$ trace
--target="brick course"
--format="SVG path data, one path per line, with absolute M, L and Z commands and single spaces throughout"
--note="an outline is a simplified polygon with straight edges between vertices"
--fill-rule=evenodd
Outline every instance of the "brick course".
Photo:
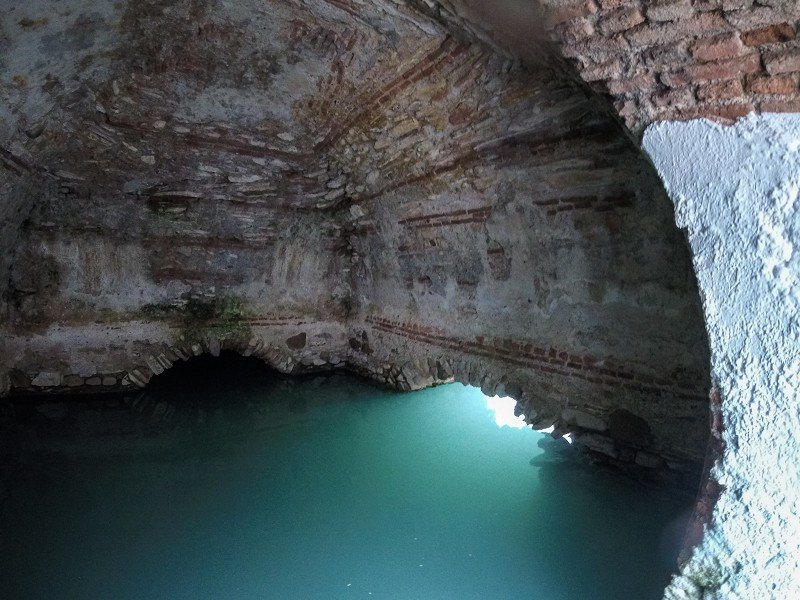
M 409 323 L 377 316 L 367 316 L 365 322 L 377 330 L 438 347 L 483 357 L 501 360 L 505 363 L 528 368 L 544 373 L 580 378 L 602 386 L 623 388 L 650 393 L 663 393 L 675 398 L 704 401 L 706 396 L 697 390 L 682 388 L 673 380 L 642 372 L 633 367 L 615 363 L 599 357 L 575 354 L 563 349 L 539 346 L 530 341 L 494 338 L 487 335 L 480 335 L 471 340 L 454 337 L 443 330 L 417 323 Z
M 707 117 L 727 122 L 751 111 L 794 110 L 800 100 L 796 79 L 800 72 L 800 42 L 798 38 L 800 4 L 794 0 L 777 0 L 769 6 L 758 6 L 748 0 L 603 0 L 593 4 L 547 0 L 549 14 L 563 18 L 569 6 L 571 18 L 581 17 L 581 29 L 592 34 L 580 39 L 558 26 L 550 26 L 550 35 L 561 53 L 577 68 L 582 78 L 595 89 L 608 94 L 629 128 L 638 133 L 654 120 Z M 787 96 L 776 102 L 775 95 Z

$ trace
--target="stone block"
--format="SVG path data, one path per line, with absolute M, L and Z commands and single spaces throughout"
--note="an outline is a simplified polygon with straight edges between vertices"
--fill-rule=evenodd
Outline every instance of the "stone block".
M 800 72 L 800 48 L 796 47 L 786 47 L 765 53 L 764 58 L 765 67 L 771 75 L 796 72 Z
M 749 80 L 748 86 L 751 92 L 759 94 L 772 95 L 790 95 L 798 93 L 798 77 L 790 74 L 789 75 L 769 76 L 757 76 Z
M 57 372 L 40 372 L 32 379 L 32 385 L 38 387 L 51 387 L 60 386 L 62 382 L 62 375 Z
M 693 9 L 689 0 L 657 0 L 649 5 L 646 12 L 647 18 L 652 21 L 676 21 L 688 17 L 693 13 Z
M 625 7 L 614 11 L 601 18 L 599 22 L 599 27 L 603 34 L 607 35 L 627 30 L 645 21 L 645 18 L 637 7 Z
M 753 29 L 742 34 L 742 41 L 748 46 L 756 46 L 787 41 L 794 39 L 796 34 L 795 27 L 789 23 L 785 22 L 761 28 Z
M 705 62 L 730 58 L 738 56 L 746 52 L 746 48 L 739 36 L 738 33 L 728 33 L 710 38 L 697 40 L 691 47 L 691 54 L 697 60 Z
M 84 385 L 84 379 L 80 376 L 76 374 L 68 374 L 63 379 L 63 384 L 69 387 L 78 387 Z
M 300 350 L 306 347 L 307 339 L 307 334 L 304 332 L 302 332 L 286 339 L 286 345 L 291 349 L 296 350 Z
M 744 94 L 744 89 L 740 80 L 736 79 L 727 81 L 714 83 L 698 88 L 697 95 L 698 99 L 702 101 L 708 101 L 723 100 L 739 98 Z
M 616 449 L 614 440 L 604 435 L 596 433 L 585 433 L 577 436 L 576 441 L 591 450 L 608 456 L 614 458 L 618 456 Z
M 608 430 L 608 424 L 599 417 L 586 412 L 574 409 L 564 409 L 561 414 L 562 419 L 567 423 L 578 426 L 583 429 L 591 430 L 600 432 Z

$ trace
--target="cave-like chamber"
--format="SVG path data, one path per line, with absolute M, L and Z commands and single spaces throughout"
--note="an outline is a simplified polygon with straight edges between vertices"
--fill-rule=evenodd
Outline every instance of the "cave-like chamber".
M 559 457 L 546 465 L 526 462 L 517 474 L 544 484 L 565 504 L 588 476 L 644 506 L 652 485 L 678 498 L 695 494 L 722 449 L 709 440 L 710 349 L 686 236 L 677 227 L 664 185 L 635 136 L 545 40 L 532 40 L 525 54 L 434 2 L 38 2 L 3 23 L 0 61 L 6 103 L 0 108 L 0 388 L 5 419 L 11 432 L 2 446 L 9 472 L 25 473 L 29 437 L 76 451 L 83 425 L 92 439 L 85 450 L 107 467 L 108 489 L 69 496 L 70 503 L 131 491 L 137 469 L 111 437 L 165 453 L 160 483 L 188 497 L 217 467 L 232 477 L 230 468 L 209 456 L 192 463 L 178 440 L 201 452 L 249 447 L 296 422 L 303 439 L 312 437 L 324 465 L 326 440 L 334 433 L 326 421 L 341 403 L 357 412 L 394 411 L 431 398 L 431 411 L 456 392 L 476 398 L 512 397 L 532 429 L 551 431 L 539 440 Z M 528 533 L 530 546 L 577 547 L 565 515 L 539 534 Z M 232 356 L 238 380 L 213 394 L 207 406 L 196 400 L 214 390 L 206 377 Z M 554 599 L 568 596 L 571 574 L 538 573 Z M 328 405 L 317 401 L 330 393 L 374 396 L 361 409 L 339 400 Z M 360 487 L 389 467 L 367 461 L 351 474 Z M 235 536 L 210 573 L 235 573 Z M 135 532 L 135 511 L 115 523 L 136 545 L 150 542 Z M 251 505 L 227 495 L 218 507 L 244 519 Z M 66 485 L 53 452 L 35 466 Z M 503 504 L 500 531 L 530 508 Z M 166 537 L 151 567 L 167 569 L 170 554 Z M 169 503 L 148 505 L 166 512 L 151 521 L 169 529 Z M 708 520 L 713 498 L 695 516 L 695 534 Z M 467 562 L 436 571 L 454 582 Z M 294 578 L 313 577 L 312 552 Z M 591 573 L 599 590 L 613 563 Z M 387 498 L 370 498 L 368 490 L 352 502 L 375 506 Z M 274 556 L 281 544 L 241 548 Z M 373 380 L 385 387 L 379 393 L 343 371 Z M 299 458 L 293 473 L 301 481 L 311 461 Z M 96 551 L 112 538 L 81 538 Z M 286 536 L 293 517 L 269 525 Z M 194 591 L 188 566 L 180 585 Z M 575 519 L 587 515 L 586 505 L 576 501 Z

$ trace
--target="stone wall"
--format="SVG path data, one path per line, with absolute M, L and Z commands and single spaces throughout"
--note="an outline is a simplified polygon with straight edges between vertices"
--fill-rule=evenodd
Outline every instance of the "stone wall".
M 388 2 L 359 16 L 323 1 L 298 4 L 246 2 L 233 7 L 191 1 L 130 3 L 35 0 L 22 7 L 9 7 L 0 23 L 0 171 L 2 259 L 0 269 L 2 359 L 0 389 L 55 390 L 91 386 L 100 390 L 145 383 L 154 372 L 197 348 L 213 350 L 220 345 L 260 353 L 274 365 L 286 371 L 341 366 L 346 355 L 345 325 L 350 305 L 349 256 L 340 213 L 350 187 L 330 162 L 325 148 L 335 143 L 356 108 L 345 101 L 354 90 L 394 79 L 444 35 L 429 36 Z M 387 43 L 397 33 L 402 44 Z
M 545 54 L 525 65 L 472 36 L 468 20 L 449 24 L 444 16 L 387 1 L 357 6 L 348 2 L 241 4 L 234 9 L 196 2 L 97 4 L 91 10 L 76 0 L 62 22 L 46 16 L 53 7 L 37 0 L 5 24 L 5 186 L 30 186 L 36 193 L 10 192 L 24 207 L 4 294 L 8 383 L 20 390 L 144 385 L 152 374 L 190 353 L 227 347 L 256 352 L 286 371 L 345 365 L 406 389 L 454 378 L 518 397 L 531 421 L 576 432 L 586 445 L 615 462 L 686 469 L 701 461 L 707 435 L 707 350 L 689 258 L 657 179 L 610 113 Z
M 342 153 L 361 158 L 351 176 L 366 185 L 368 193 L 354 199 L 351 211 L 355 310 L 351 326 L 352 363 L 375 376 L 413 389 L 450 376 L 493 393 L 513 394 L 531 421 L 544 428 L 556 423 L 560 432 L 574 431 L 587 446 L 620 462 L 652 462 L 681 468 L 683 461 L 701 462 L 707 438 L 708 354 L 697 295 L 685 242 L 674 226 L 671 209 L 654 173 L 620 128 L 574 86 L 551 71 L 529 70 L 496 55 L 485 60 L 458 60 L 395 96 L 390 109 L 373 115 L 368 126 L 349 135 L 356 141 Z M 627 444 L 623 436 L 612 437 L 608 420 L 619 409 L 646 421 L 646 433 Z M 458 50 L 463 57 L 481 57 L 479 44 Z

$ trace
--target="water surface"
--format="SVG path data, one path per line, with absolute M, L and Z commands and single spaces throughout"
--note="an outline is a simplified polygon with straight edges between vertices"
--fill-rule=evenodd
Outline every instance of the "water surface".
M 420 599 L 646 600 L 659 598 L 675 564 L 683 511 L 689 503 L 577 462 L 569 445 L 532 431 L 498 427 L 481 391 L 456 384 L 409 394 L 393 393 L 346 375 L 293 379 L 252 376 L 227 367 L 220 374 L 209 367 L 193 374 L 192 386 L 179 377 L 137 398 L 99 400 L 90 398 L 40 404 L 19 400 L 4 409 L 0 525 L 0 587 L 7 598 L 78 599 Z

